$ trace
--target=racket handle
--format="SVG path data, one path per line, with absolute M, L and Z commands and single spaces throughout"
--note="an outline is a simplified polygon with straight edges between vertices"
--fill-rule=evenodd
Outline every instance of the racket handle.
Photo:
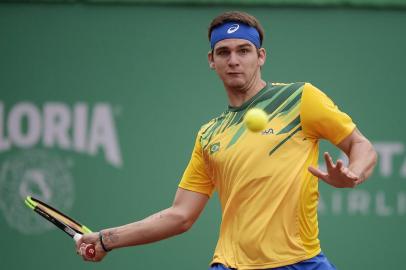
M 96 254 L 95 247 L 93 244 L 88 244 L 85 249 L 85 253 L 87 258 L 94 258 Z M 82 237 L 82 235 L 77 233 L 76 233 L 73 238 L 75 241 L 75 242 L 79 241 Z

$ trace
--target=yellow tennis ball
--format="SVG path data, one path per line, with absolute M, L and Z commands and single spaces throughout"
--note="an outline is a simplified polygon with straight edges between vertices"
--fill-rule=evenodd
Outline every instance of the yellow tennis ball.
M 266 113 L 266 112 L 261 109 L 257 108 L 252 108 L 247 111 L 244 117 L 244 122 L 246 126 L 250 131 L 254 132 L 258 132 L 264 130 L 268 121 L 268 117 Z

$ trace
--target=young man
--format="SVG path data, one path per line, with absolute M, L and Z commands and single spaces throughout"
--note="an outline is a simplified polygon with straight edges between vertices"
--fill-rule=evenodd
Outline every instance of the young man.
M 222 220 L 218 242 L 211 265 L 211 269 L 335 269 L 321 252 L 318 236 L 317 209 L 318 201 L 318 178 L 337 188 L 354 187 L 366 180 L 371 174 L 376 161 L 376 154 L 371 144 L 357 129 L 349 116 L 339 110 L 325 94 L 309 83 L 278 84 L 265 82 L 261 76 L 261 69 L 266 59 L 266 50 L 262 48 L 263 30 L 256 18 L 241 12 L 226 12 L 213 19 L 209 29 L 211 50 L 208 54 L 210 68 L 214 69 L 222 81 L 229 100 L 228 110 L 202 127 L 198 133 L 191 159 L 180 183 L 172 206 L 144 220 L 86 235 L 77 244 L 77 252 L 82 255 L 87 244 L 96 245 L 96 257 L 92 260 L 83 255 L 84 260 L 100 261 L 109 250 L 127 246 L 139 245 L 161 240 L 187 231 L 197 219 L 213 192 L 217 190 L 222 208 Z M 318 161 L 318 143 L 320 139 L 327 139 L 347 154 L 350 163 L 347 168 L 340 159 L 335 164 L 328 153 L 323 154 L 328 168 L 326 172 L 316 168 Z M 266 129 L 259 133 L 248 132 L 241 121 L 246 111 L 254 107 L 265 109 L 269 119 Z

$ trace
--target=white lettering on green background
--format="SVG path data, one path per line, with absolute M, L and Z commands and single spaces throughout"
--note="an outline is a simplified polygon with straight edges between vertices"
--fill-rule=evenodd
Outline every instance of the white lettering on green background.
M 0 153 L 10 150 L 12 146 L 25 149 L 34 147 L 42 142 L 43 146 L 49 148 L 54 147 L 65 150 L 71 150 L 80 153 L 86 153 L 93 156 L 102 151 L 107 161 L 111 164 L 117 167 L 122 165 L 121 151 L 117 137 L 116 127 L 112 111 L 111 105 L 107 103 L 97 103 L 91 108 L 87 103 L 79 102 L 71 106 L 61 102 L 45 102 L 41 108 L 32 102 L 21 102 L 16 104 L 9 109 L 9 113 L 7 115 L 5 105 L 0 100 Z

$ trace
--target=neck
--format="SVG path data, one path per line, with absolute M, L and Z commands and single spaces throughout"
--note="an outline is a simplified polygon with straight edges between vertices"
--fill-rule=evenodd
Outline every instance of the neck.
M 234 88 L 225 86 L 225 87 L 229 101 L 230 106 L 235 107 L 239 107 L 243 104 L 248 100 L 257 94 L 260 90 L 264 88 L 266 84 L 266 82 L 260 78 L 257 79 L 257 80 L 243 88 Z

